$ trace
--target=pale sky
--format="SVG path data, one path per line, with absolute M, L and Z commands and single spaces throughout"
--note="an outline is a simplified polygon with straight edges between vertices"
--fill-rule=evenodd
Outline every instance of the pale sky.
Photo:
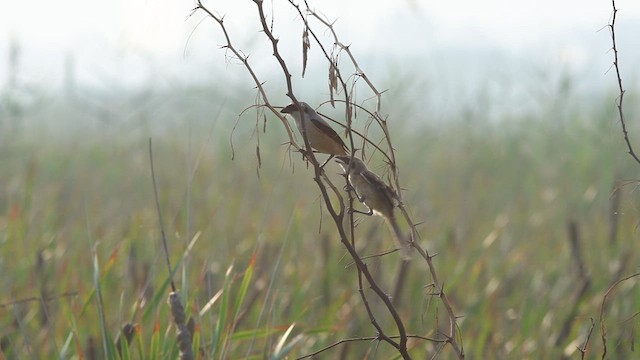
M 105 77 L 126 75 L 133 83 L 158 75 L 183 79 L 198 78 L 202 66 L 221 67 L 231 72 L 238 72 L 225 63 L 222 51 L 217 48 L 223 41 L 220 31 L 212 21 L 200 13 L 188 19 L 193 3 L 189 1 L 161 0 L 121 0 L 97 2 L 74 0 L 0 1 L 0 85 L 6 81 L 8 52 L 12 41 L 20 45 L 20 77 L 34 82 L 59 83 L 65 59 L 73 58 L 79 81 L 91 83 Z M 485 49 L 517 57 L 531 57 L 542 63 L 566 62 L 570 66 L 589 66 L 594 58 L 609 62 L 607 29 L 599 30 L 607 24 L 611 13 L 611 2 L 604 0 L 519 0 L 381 1 L 359 0 L 309 0 L 310 5 L 331 19 L 337 19 L 336 30 L 343 41 L 350 44 L 366 65 L 389 58 L 401 63 L 407 56 L 439 55 L 441 49 Z M 251 0 L 205 0 L 205 5 L 225 15 L 226 23 L 240 47 L 255 56 L 260 54 L 259 45 L 264 41 L 255 25 L 255 6 Z M 640 0 L 617 0 L 619 28 L 637 30 L 619 33 L 620 47 L 624 53 L 639 52 Z M 301 32 L 296 14 L 284 0 L 264 1 L 267 8 L 274 7 L 276 31 L 282 38 L 282 46 L 298 54 Z

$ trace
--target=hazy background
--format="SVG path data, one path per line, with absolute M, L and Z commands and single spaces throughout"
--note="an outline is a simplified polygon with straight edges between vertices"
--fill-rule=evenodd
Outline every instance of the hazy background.
M 605 27 L 611 16 L 611 3 L 605 0 L 529 1 L 419 1 L 381 2 L 329 0 L 310 4 L 331 19 L 337 19 L 336 30 L 344 43 L 350 44 L 362 67 L 380 87 L 401 93 L 403 84 L 393 79 L 419 79 L 424 85 L 418 97 L 432 99 L 442 112 L 474 101 L 479 93 L 488 91 L 504 100 L 495 104 L 496 108 L 529 106 L 534 84 L 548 86 L 562 76 L 570 78 L 575 90 L 590 95 L 599 94 L 613 84 L 612 72 L 607 73 L 611 63 L 609 30 Z M 218 47 L 223 42 L 218 27 L 199 13 L 188 19 L 193 3 L 186 1 L 113 1 L 96 4 L 69 0 L 54 2 L 37 0 L 26 2 L 1 2 L 0 12 L 0 84 L 6 84 L 12 76 L 20 84 L 42 87 L 53 96 L 69 86 L 128 89 L 177 87 L 195 83 L 215 84 L 232 83 L 241 88 L 251 86 L 248 77 L 236 63 L 227 61 Z M 226 22 L 237 46 L 251 56 L 256 67 L 269 54 L 255 25 L 255 5 L 250 1 L 218 1 L 208 5 L 226 16 Z M 640 58 L 640 2 L 618 1 L 619 12 L 618 37 L 622 67 L 627 85 L 632 88 L 638 78 L 637 64 Z M 284 1 L 274 1 L 276 31 L 284 39 L 280 47 L 299 64 L 301 31 L 294 12 Z M 315 74 L 324 88 L 324 64 L 315 72 L 312 60 L 304 87 L 312 88 Z M 10 66 L 12 54 L 16 65 Z M 270 62 L 265 68 L 272 70 Z
M 116 335 L 124 322 L 138 323 L 136 350 L 145 358 L 154 344 L 176 351 L 164 298 L 168 290 L 149 170 L 148 139 L 152 136 L 160 201 L 172 261 L 187 257 L 176 278 L 187 307 L 197 318 L 203 340 L 214 359 L 222 339 L 229 339 L 227 357 L 261 359 L 272 353 L 285 329 L 294 323 L 292 354 L 303 355 L 346 337 L 372 335 L 372 327 L 357 291 L 354 272 L 322 205 L 311 173 L 298 154 L 287 151 L 284 128 L 267 113 L 266 132 L 256 131 L 256 111 L 240 112 L 257 101 L 255 86 L 244 68 L 219 46 L 225 41 L 218 26 L 201 12 L 191 16 L 191 1 L 36 1 L 0 1 L 0 270 L 2 287 L 0 321 L 0 354 L 10 358 L 72 358 L 81 352 L 100 352 L 102 334 Z M 610 1 L 315 1 L 310 4 L 335 22 L 337 34 L 350 48 L 364 71 L 384 94 L 382 113 L 387 115 L 406 203 L 422 237 L 421 244 L 434 253 L 437 270 L 459 319 L 468 358 L 575 358 L 600 310 L 604 292 L 616 281 L 637 270 L 640 209 L 636 183 L 638 165 L 627 155 L 615 106 L 617 91 L 608 23 L 611 13 Z M 415 258 L 405 276 L 396 278 L 399 257 L 394 253 L 366 260 L 387 292 L 397 283 L 405 284 L 398 310 L 411 333 L 438 337 L 444 310 L 430 292 L 423 264 Z M 278 66 L 256 20 L 256 6 L 249 0 L 210 0 L 204 4 L 222 14 L 235 46 L 247 54 L 273 105 L 288 103 Z M 329 100 L 326 59 L 312 43 L 306 76 L 302 79 L 302 31 L 297 14 L 283 1 L 264 2 L 293 78 L 296 96 L 314 105 Z M 640 31 L 640 0 L 619 1 L 617 31 L 621 70 L 626 88 L 625 109 L 632 144 L 639 143 Z M 614 358 L 634 358 L 640 289 L 633 278 L 608 299 L 605 323 Z M 359 218 L 354 242 L 360 255 L 380 254 L 393 246 L 380 218 Z M 371 358 L 379 343 L 366 341 L 342 346 L 347 358 Z M 197 315 L 221 288 L 239 313 L 219 302 Z M 438 346 L 427 342 L 416 342 L 415 357 L 432 357 Z M 596 323 L 588 358 L 600 357 L 600 323 Z M 370 92 L 360 82 L 354 100 L 371 107 Z M 388 169 L 375 157 L 369 166 L 383 177 Z M 238 284 L 251 273 L 244 303 Z M 329 163 L 326 175 L 339 182 L 337 165 Z M 382 344 L 378 358 L 392 358 L 394 350 Z M 360 113 L 353 126 L 362 131 L 367 119 Z M 46 308 L 41 301 L 13 301 L 55 296 Z M 103 303 L 96 304 L 95 288 L 103 288 Z M 353 71 L 348 61 L 341 61 L 343 75 Z M 314 26 L 326 45 L 330 34 Z M 380 315 L 385 331 L 397 331 Z M 186 243 L 198 238 L 188 258 Z M 262 162 L 259 169 L 256 148 L 259 140 Z M 218 315 L 236 312 L 243 320 Z M 381 309 L 380 301 L 370 298 L 375 309 Z

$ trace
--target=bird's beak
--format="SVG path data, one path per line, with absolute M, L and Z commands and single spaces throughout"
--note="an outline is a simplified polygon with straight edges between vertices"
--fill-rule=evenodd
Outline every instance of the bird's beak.
M 295 111 L 297 111 L 296 105 L 292 103 L 283 108 L 280 112 L 283 113 L 287 114 L 291 113 Z

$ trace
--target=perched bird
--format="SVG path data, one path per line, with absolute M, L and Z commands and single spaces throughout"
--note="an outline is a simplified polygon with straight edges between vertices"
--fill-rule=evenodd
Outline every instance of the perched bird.
M 302 135 L 305 131 L 310 146 L 318 152 L 333 155 L 348 155 L 347 147 L 341 138 L 322 117 L 317 114 L 309 105 L 303 102 L 298 102 L 302 115 L 295 103 L 289 104 L 281 110 L 281 113 L 289 114 L 295 119 L 296 125 Z
M 410 248 L 408 243 L 403 240 L 403 236 L 394 213 L 395 202 L 397 198 L 396 192 L 379 177 L 368 169 L 363 161 L 357 157 L 341 156 L 336 156 L 336 160 L 344 170 L 347 175 L 348 181 L 350 185 L 354 190 L 359 201 L 369 208 L 369 213 L 360 212 L 370 216 L 375 214 L 384 218 L 392 229 L 393 235 L 400 245 L 403 259 L 406 261 L 410 259 Z

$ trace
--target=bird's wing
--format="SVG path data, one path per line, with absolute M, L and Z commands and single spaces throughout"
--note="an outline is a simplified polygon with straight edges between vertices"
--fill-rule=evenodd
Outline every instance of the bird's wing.
M 388 185 L 378 176 L 374 173 L 368 170 L 361 173 L 362 178 L 366 181 L 372 186 L 380 190 L 380 192 L 384 193 L 387 198 L 391 204 L 395 203 L 395 199 L 397 199 L 397 196 L 394 190 Z
M 333 140 L 341 145 L 346 149 L 346 146 L 344 142 L 340 136 L 325 122 L 322 119 L 314 117 L 310 117 L 311 123 L 323 133 L 328 136 Z

